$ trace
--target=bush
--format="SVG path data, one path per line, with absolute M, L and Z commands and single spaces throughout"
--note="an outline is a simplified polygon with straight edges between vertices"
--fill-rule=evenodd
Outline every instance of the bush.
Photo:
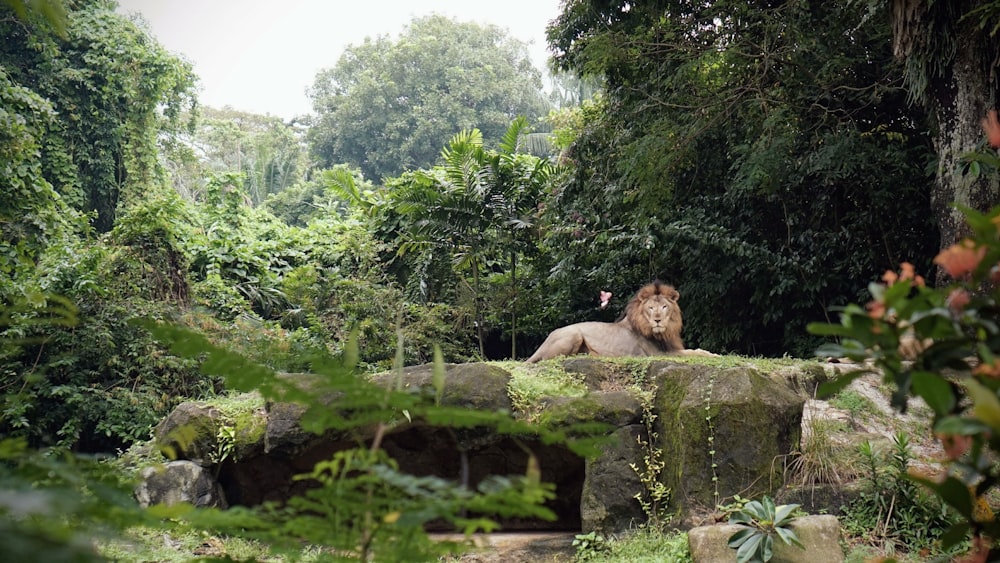
M 974 556 L 994 560 L 1000 557 L 1000 550 L 989 546 L 1000 537 L 1000 525 L 985 501 L 1000 485 L 1000 468 L 994 463 L 1000 444 L 1000 329 L 1000 206 L 985 214 L 964 208 L 972 232 L 969 237 L 940 252 L 933 261 L 954 281 L 937 288 L 929 287 L 911 264 L 904 263 L 898 271 L 886 271 L 882 282 L 869 285 L 872 300 L 863 307 L 854 303 L 842 309 L 840 324 L 811 324 L 812 333 L 841 339 L 822 348 L 816 354 L 861 360 L 870 359 L 883 371 L 886 382 L 895 386 L 891 404 L 905 412 L 910 395 L 921 397 L 933 411 L 933 429 L 947 455 L 943 475 L 910 475 L 937 495 L 957 513 L 957 522 L 941 536 L 944 548 L 949 550 L 972 535 Z M 849 383 L 856 375 L 841 378 L 820 390 L 832 394 Z

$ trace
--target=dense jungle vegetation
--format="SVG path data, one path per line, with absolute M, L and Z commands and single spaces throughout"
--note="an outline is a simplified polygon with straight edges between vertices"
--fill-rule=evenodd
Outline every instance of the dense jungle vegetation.
M 657 277 L 680 289 L 687 346 L 743 355 L 811 357 L 822 339 L 806 332 L 807 323 L 835 320 L 834 309 L 866 299 L 865 285 L 905 261 L 931 273 L 934 254 L 957 239 L 952 201 L 985 210 L 997 203 L 997 174 L 989 167 L 978 119 L 996 104 L 999 2 L 711 1 L 606 2 L 567 0 L 548 30 L 557 90 L 546 93 L 524 45 L 497 28 L 431 16 L 416 18 L 397 37 L 368 40 L 318 72 L 310 93 L 315 111 L 291 121 L 198 105 L 191 65 L 158 44 L 140 23 L 116 12 L 114 0 L 4 0 L 0 8 L 0 436 L 23 438 L 28 447 L 111 454 L 149 436 L 150 428 L 181 400 L 221 393 L 223 380 L 201 374 L 200 359 L 176 355 L 157 341 L 136 319 L 169 320 L 277 371 L 309 371 L 315 352 L 339 357 L 355 333 L 362 369 L 389 369 L 400 353 L 406 365 L 430 362 L 437 345 L 445 362 L 526 357 L 553 327 L 584 320 L 615 320 L 636 288 Z M 600 290 L 614 292 L 611 307 L 598 308 Z

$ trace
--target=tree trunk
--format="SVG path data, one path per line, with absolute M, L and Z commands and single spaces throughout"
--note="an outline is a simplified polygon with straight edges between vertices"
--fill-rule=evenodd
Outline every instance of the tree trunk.
M 518 292 L 516 270 L 516 252 L 512 250 L 510 255 L 511 261 L 511 275 L 512 299 L 510 304 L 511 308 L 511 360 L 517 360 L 517 348 L 516 344 L 517 332 L 517 306 Z
M 942 80 L 931 86 L 930 96 L 936 126 L 933 141 L 939 159 L 932 195 L 932 208 L 939 222 L 941 248 L 949 246 L 969 234 L 964 215 L 954 206 L 957 204 L 985 212 L 1000 202 L 996 175 L 979 175 L 978 179 L 968 172 L 961 155 L 974 151 L 983 137 L 980 122 L 989 108 L 993 107 L 990 68 L 997 54 L 984 49 L 982 34 L 971 24 L 957 28 L 956 49 L 953 61 Z

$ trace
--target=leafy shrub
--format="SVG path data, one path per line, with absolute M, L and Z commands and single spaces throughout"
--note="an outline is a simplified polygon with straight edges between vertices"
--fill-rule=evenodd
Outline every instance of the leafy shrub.
M 465 334 L 457 327 L 455 310 L 447 305 L 435 304 L 424 306 L 406 302 L 400 290 L 359 279 L 319 279 L 318 271 L 305 269 L 290 276 L 290 294 L 300 306 L 307 325 L 319 332 L 317 336 L 333 354 L 339 354 L 353 333 L 357 335 L 361 351 L 361 361 L 375 369 L 385 369 L 391 366 L 396 354 L 397 344 L 401 342 L 405 363 L 409 365 L 425 363 L 431 361 L 434 344 L 439 345 L 446 361 L 452 362 L 467 359 L 471 335 Z
M 934 260 L 953 281 L 936 288 L 929 287 L 911 264 L 903 263 L 899 271 L 887 271 L 880 282 L 868 285 L 872 300 L 865 305 L 851 304 L 843 308 L 839 324 L 814 324 L 809 329 L 816 334 L 838 337 L 840 341 L 826 345 L 817 353 L 844 356 L 857 360 L 871 359 L 884 374 L 885 381 L 895 386 L 891 404 L 905 412 L 910 395 L 920 396 L 933 411 L 933 430 L 943 446 L 947 457 L 943 475 L 910 475 L 939 496 L 957 515 L 956 522 L 940 535 L 944 550 L 953 549 L 972 535 L 973 557 L 993 560 L 1000 556 L 1000 550 L 989 547 L 1000 535 L 1000 525 L 983 501 L 998 489 L 1000 466 L 983 460 L 995 460 L 1000 424 L 1000 368 L 1000 325 L 996 316 L 1000 308 L 1000 290 L 997 274 L 1000 257 L 1000 207 L 985 213 L 963 208 L 969 224 L 969 236 L 939 253 Z M 823 388 L 826 393 L 836 392 L 857 376 L 846 376 Z M 916 351 L 911 362 L 907 356 L 910 351 Z
M 795 512 L 799 505 L 793 504 L 776 506 L 770 497 L 764 496 L 761 501 L 753 500 L 747 502 L 730 516 L 729 523 L 744 526 L 729 538 L 728 544 L 730 548 L 735 549 L 738 563 L 767 563 L 773 556 L 773 543 L 775 534 L 786 544 L 804 547 L 793 530 L 788 527 L 797 516 Z
M 952 523 L 953 518 L 940 499 L 921 489 L 907 476 L 912 456 L 907 436 L 901 432 L 894 436 L 891 452 L 885 453 L 881 452 L 869 442 L 863 443 L 859 449 L 861 460 L 861 474 L 864 489 L 858 498 L 846 508 L 843 523 L 845 531 L 869 544 L 890 551 L 919 552 L 937 549 L 936 542 Z
M 170 236 L 164 230 L 154 228 L 142 231 L 115 232 L 102 244 L 66 248 L 61 260 L 47 260 L 35 273 L 34 286 L 63 297 L 76 305 L 76 322 L 73 326 L 46 322 L 43 305 L 52 299 L 40 298 L 37 304 L 9 317 L 3 332 L 5 344 L 0 350 L 0 372 L 3 376 L 3 414 L 0 420 L 0 433 L 26 438 L 31 446 L 56 445 L 90 451 L 110 452 L 147 437 L 151 427 L 184 397 L 198 397 L 214 391 L 216 383 L 197 374 L 197 363 L 166 354 L 143 329 L 130 325 L 128 320 L 138 315 L 162 318 L 173 316 L 177 303 L 187 294 L 185 277 L 164 265 L 180 259 L 174 252 L 151 241 Z M 114 244 L 115 239 L 135 244 Z

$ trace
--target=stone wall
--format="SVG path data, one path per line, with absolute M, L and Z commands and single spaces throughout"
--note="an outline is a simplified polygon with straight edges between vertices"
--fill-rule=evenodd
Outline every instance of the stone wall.
M 385 438 L 384 448 L 408 473 L 460 480 L 466 474 L 470 486 L 489 475 L 524 474 L 528 458 L 525 446 L 537 456 L 544 481 L 555 483 L 558 499 L 551 505 L 560 519 L 555 523 L 503 521 L 506 529 L 553 529 L 620 532 L 644 523 L 646 516 L 635 496 L 647 492 L 633 466 L 642 469 L 651 455 L 661 455 L 665 463 L 660 479 L 672 492 L 668 509 L 682 526 L 700 512 L 714 509 L 714 500 L 738 494 L 745 497 L 774 492 L 782 486 L 780 466 L 774 460 L 798 447 L 804 398 L 785 384 L 750 367 L 722 368 L 660 360 L 650 364 L 643 381 L 652 382 L 653 400 L 650 406 L 656 424 L 647 425 L 640 397 L 626 390 L 600 390 L 613 366 L 597 359 L 574 358 L 563 361 L 568 369 L 586 380 L 591 391 L 581 398 L 553 397 L 545 400 L 545 423 L 569 427 L 576 423 L 598 421 L 608 424 L 608 439 L 597 456 L 585 461 L 565 447 L 500 435 L 486 428 L 454 430 L 416 423 L 401 425 Z M 239 443 L 221 463 L 213 462 L 222 418 L 218 407 L 205 403 L 180 404 L 155 430 L 155 444 L 177 458 L 207 468 L 224 492 L 223 505 L 254 505 L 267 500 L 281 501 L 302 492 L 310 483 L 292 479 L 336 451 L 357 445 L 341 433 L 311 434 L 299 425 L 304 408 L 290 403 L 271 403 L 240 418 Z M 512 374 L 492 364 L 447 365 L 442 404 L 494 411 L 514 411 L 507 389 Z M 430 365 L 405 369 L 402 385 L 413 393 L 433 393 Z M 145 480 L 142 502 L 150 504 L 174 498 L 198 498 L 169 491 L 170 485 Z M 391 375 L 374 377 L 384 386 L 396 381 Z M 658 438 L 650 444 L 650 428 Z

